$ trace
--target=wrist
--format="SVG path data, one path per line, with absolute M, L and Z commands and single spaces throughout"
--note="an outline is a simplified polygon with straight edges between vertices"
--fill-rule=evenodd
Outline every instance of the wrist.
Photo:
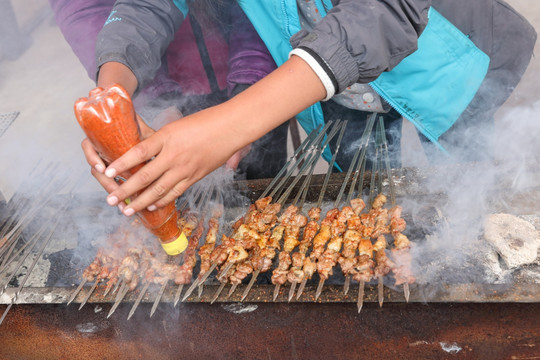
M 138 85 L 137 80 L 134 74 L 129 67 L 121 63 L 117 62 L 107 62 L 100 67 L 97 82 L 98 87 L 106 88 L 115 84 L 120 84 L 127 92 L 132 97 Z

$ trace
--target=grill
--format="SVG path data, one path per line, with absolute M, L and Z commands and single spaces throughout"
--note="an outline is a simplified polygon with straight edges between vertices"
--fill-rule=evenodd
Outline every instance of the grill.
M 157 287 L 147 292 L 132 320 L 125 320 L 140 291 L 128 292 L 113 317 L 105 317 L 116 299 L 114 295 L 103 296 L 102 285 L 86 300 L 90 304 L 78 311 L 78 306 L 64 306 L 80 280 L 81 270 L 92 260 L 95 250 L 86 252 L 83 258 L 76 249 L 89 244 L 88 235 L 79 225 L 100 219 L 119 216 L 111 209 L 102 207 L 101 194 L 76 194 L 67 210 L 79 221 L 60 222 L 27 283 L 15 294 L 28 269 L 23 269 L 13 278 L 0 298 L 0 310 L 4 311 L 14 304 L 3 324 L 5 330 L 0 340 L 0 354 L 5 359 L 42 358 L 85 358 L 99 356 L 106 358 L 133 358 L 139 356 L 151 358 L 316 358 L 330 352 L 339 358 L 357 358 L 359 353 L 376 358 L 393 358 L 398 352 L 401 358 L 447 358 L 453 356 L 476 358 L 524 358 L 535 356 L 540 289 L 533 276 L 524 277 L 521 270 L 539 272 L 535 264 L 516 271 L 511 280 L 501 283 L 489 283 L 479 277 L 477 282 L 419 283 L 411 286 L 410 303 L 406 303 L 402 290 L 386 286 L 384 290 L 385 303 L 382 309 L 377 305 L 377 284 L 366 284 L 364 309 L 359 316 L 356 311 L 356 284 L 352 284 L 349 295 L 343 295 L 343 278 L 336 274 L 327 283 L 320 297 L 315 301 L 316 277 L 309 282 L 302 297 L 287 304 L 287 285 L 273 303 L 274 286 L 261 277 L 243 303 L 238 302 L 245 284 L 229 299 L 223 293 L 213 305 L 209 304 L 219 283 L 211 276 L 200 299 L 194 293 L 176 308 L 172 307 L 176 286 L 166 287 L 154 317 L 150 321 L 148 315 L 158 292 Z M 480 172 L 492 168 L 494 164 L 471 164 L 454 168 L 399 169 L 393 172 L 397 200 L 412 199 L 424 207 L 414 210 L 404 202 L 404 216 L 407 220 L 410 238 L 420 237 L 440 226 L 449 197 L 447 189 L 432 185 L 445 183 L 449 173 L 459 174 L 468 171 L 467 166 Z M 540 191 L 532 179 L 540 175 L 540 169 L 531 169 L 530 184 L 521 192 L 509 191 L 516 180 L 515 169 L 499 171 L 500 177 L 492 191 L 497 193 L 488 204 L 490 212 L 510 212 L 519 216 L 536 214 Z M 259 198 L 271 179 L 235 182 L 234 188 L 252 201 Z M 41 199 L 46 204 L 38 217 L 52 219 L 62 205 L 68 201 L 68 195 L 60 195 L 53 200 Z M 324 201 L 331 202 L 340 190 L 345 174 L 331 174 Z M 314 175 L 306 200 L 315 202 L 323 185 L 324 175 Z M 21 233 L 25 243 L 40 228 L 37 222 Z M 13 201 L 24 202 L 24 195 L 15 195 L 3 208 L 14 210 Z M 85 287 L 75 298 L 74 304 L 83 301 L 89 287 Z M 241 211 L 231 206 L 225 211 L 232 220 Z M 364 188 L 369 186 L 371 175 L 368 171 L 364 177 Z M 25 338 L 33 339 L 29 345 Z
M 63 223 L 52 235 L 49 246 L 45 248 L 42 258 L 34 269 L 27 286 L 18 289 L 19 283 L 26 274 L 27 269 L 23 269 L 10 279 L 9 285 L 0 299 L 0 303 L 10 304 L 15 292 L 20 291 L 13 304 L 55 304 L 66 303 L 76 284 L 80 283 L 80 271 L 90 262 L 95 252 L 88 251 L 84 259 L 77 250 L 80 244 L 88 244 L 84 231 L 77 228 L 81 222 L 89 224 L 97 218 L 116 216 L 113 210 L 104 209 L 98 204 L 101 194 L 79 195 L 70 202 L 74 207 L 67 210 L 77 214 L 80 223 Z M 512 279 L 503 283 L 490 283 L 479 278 L 480 282 L 468 283 L 459 282 L 412 284 L 410 302 L 483 302 L 538 302 L 540 298 L 540 289 L 532 276 L 525 277 L 518 269 Z M 426 215 L 414 221 L 406 204 L 404 212 L 411 239 L 419 238 L 438 225 L 444 217 L 437 209 L 442 209 L 448 200 L 448 194 L 442 189 L 433 188 L 430 184 L 442 183 L 436 177 L 447 177 L 448 169 L 427 168 L 394 170 L 396 198 L 416 199 L 415 203 L 423 203 L 423 208 L 414 212 Z M 509 172 L 506 179 L 502 176 L 495 191 L 508 194 L 489 204 L 492 212 L 511 211 L 519 210 L 522 215 L 534 214 L 540 191 L 535 187 L 530 187 L 526 192 L 512 193 L 506 190 L 513 180 L 513 174 Z M 314 299 L 317 281 L 316 277 L 309 282 L 302 297 L 294 302 L 341 302 L 356 302 L 356 291 L 343 295 L 343 276 L 336 270 L 318 300 Z M 273 285 L 269 283 L 268 277 L 261 276 L 244 302 L 272 302 Z M 261 195 L 271 179 L 260 180 L 235 182 L 235 189 L 253 201 Z M 206 283 L 205 290 L 200 298 L 194 294 L 187 298 L 188 302 L 210 302 L 219 284 L 212 274 Z M 345 174 L 331 174 L 324 201 L 331 201 L 339 191 Z M 402 290 L 391 287 L 391 282 L 384 282 L 389 286 L 384 289 L 385 302 L 405 302 Z M 324 175 L 314 175 L 307 197 L 307 201 L 317 199 L 324 181 Z M 99 286 L 88 299 L 88 303 L 103 303 L 114 302 L 116 296 L 112 294 L 103 297 L 104 286 Z M 365 295 L 365 302 L 377 301 L 376 285 L 367 284 Z M 242 287 L 228 299 L 224 293 L 217 298 L 216 302 L 232 302 L 240 300 L 242 292 Z M 43 210 L 43 214 L 52 214 L 67 196 L 60 196 L 58 200 L 52 202 Z M 176 288 L 172 285 L 163 292 L 162 302 L 172 302 Z M 157 292 L 151 289 L 142 299 L 142 303 L 154 301 Z M 138 290 L 127 293 L 124 302 L 133 302 L 138 296 Z M 287 302 L 286 285 L 277 298 L 276 302 Z M 79 304 L 86 295 L 86 291 L 81 291 L 73 301 Z M 538 275 L 538 266 L 532 265 L 524 269 Z M 27 242 L 36 226 L 30 228 L 23 235 Z M 363 184 L 368 187 L 371 174 L 367 172 Z M 239 214 L 239 209 L 230 207 L 229 214 Z M 474 164 L 470 166 L 481 172 L 480 167 L 489 165 Z M 458 172 L 466 171 L 461 164 Z M 50 263 L 48 268 L 40 263 Z M 533 222 L 540 220 L 533 215 Z M 430 189 L 431 193 L 426 193 L 425 189 Z M 198 266 L 193 273 L 198 274 Z M 105 211 L 105 215 L 97 215 Z

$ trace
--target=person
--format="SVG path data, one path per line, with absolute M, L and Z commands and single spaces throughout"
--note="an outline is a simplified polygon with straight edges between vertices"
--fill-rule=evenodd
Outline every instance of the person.
M 188 115 L 210 106 L 220 103 L 244 90 L 273 70 L 276 66 L 264 44 L 238 5 L 225 8 L 226 17 L 217 24 L 199 13 L 198 17 L 192 15 L 179 27 L 161 59 L 161 65 L 149 82 L 134 95 L 133 101 L 137 112 L 145 123 L 155 129 L 183 115 Z M 104 24 L 114 18 L 111 14 L 115 0 L 95 0 L 84 2 L 76 2 L 65 0 L 48 0 L 56 21 L 63 35 L 91 79 L 95 79 L 97 71 L 96 60 L 94 56 L 98 34 Z M 229 159 L 228 166 L 236 170 L 235 177 L 239 179 L 265 178 L 275 176 L 286 161 L 286 140 L 288 125 L 283 124 L 244 150 Z M 265 167 L 257 160 L 261 157 L 266 158 Z
M 510 9 L 502 0 L 461 1 L 459 6 L 448 0 L 402 0 L 321 2 L 288 0 L 275 7 L 274 1 L 256 2 L 239 2 L 270 51 L 278 66 L 273 72 L 230 100 L 170 123 L 106 167 L 88 141 L 83 141 L 83 151 L 95 177 L 109 193 L 107 200 L 110 205 L 118 205 L 127 217 L 146 207 L 151 210 L 167 204 L 179 196 L 192 184 L 225 162 L 231 155 L 295 115 L 307 132 L 321 122 L 323 112 L 319 103 L 333 98 L 335 94 L 344 95 L 340 101 L 355 109 L 370 103 L 373 111 L 385 112 L 386 102 L 415 125 L 422 134 L 440 149 L 439 138 L 464 117 L 487 104 L 494 109 L 500 102 L 485 98 L 489 90 L 479 90 L 486 79 L 501 83 L 509 79 L 514 83 L 519 80 L 530 59 L 536 38 L 534 30 L 523 18 L 511 11 L 504 14 L 506 21 L 501 23 L 501 8 Z M 163 46 L 169 43 L 173 32 L 182 22 L 188 12 L 188 4 L 180 1 L 157 0 L 152 2 L 117 2 L 113 11 L 122 20 L 106 25 L 100 32 L 96 57 L 99 61 L 98 85 L 104 87 L 118 82 L 133 93 L 148 81 L 148 73 L 156 72 Z M 147 162 L 141 171 L 120 186 L 112 180 L 119 173 L 143 162 Z M 513 41 L 518 52 L 511 53 L 515 61 L 509 62 L 502 54 Z M 466 32 L 467 37 L 437 11 L 436 6 Z M 121 201 L 144 188 L 143 192 L 127 206 Z M 136 51 L 123 53 L 118 51 L 128 43 L 137 45 Z M 497 67 L 513 74 L 507 78 L 498 76 Z M 510 38 L 491 36 L 503 32 L 511 28 Z M 498 98 L 508 97 L 509 85 Z M 149 5 L 153 11 L 139 11 Z M 481 49 L 474 45 L 471 38 L 480 44 Z M 135 31 L 140 39 L 132 38 Z M 515 29 L 521 30 L 517 37 Z M 141 53 L 149 55 L 143 59 Z

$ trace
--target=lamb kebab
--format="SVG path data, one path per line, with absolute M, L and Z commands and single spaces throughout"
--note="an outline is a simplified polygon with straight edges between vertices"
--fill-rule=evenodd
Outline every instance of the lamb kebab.
M 391 268 L 391 262 L 386 255 L 385 251 L 387 244 L 384 234 L 389 232 L 387 225 L 388 221 L 388 210 L 383 207 L 387 200 L 386 195 L 379 193 L 372 202 L 372 207 L 366 216 L 361 217 L 366 230 L 365 235 L 370 234 L 369 237 L 376 239 L 374 246 L 375 256 L 377 265 L 374 270 L 378 285 L 378 297 L 379 305 L 382 307 L 384 299 L 384 276 L 388 274 Z
M 397 286 L 403 284 L 404 290 L 404 295 L 407 302 L 409 301 L 409 284 L 416 282 L 411 270 L 411 257 L 410 250 L 411 244 L 408 238 L 401 232 L 405 230 L 406 225 L 404 220 L 401 217 L 402 208 L 398 204 L 389 211 L 390 219 L 390 227 L 391 233 L 394 238 L 394 247 L 391 251 L 392 256 L 395 266 L 392 270 L 396 279 L 395 284 Z
M 273 228 L 270 236 L 267 242 L 265 247 L 261 248 L 254 256 L 254 259 L 252 260 L 254 271 L 251 279 L 242 296 L 241 301 L 242 301 L 246 298 L 260 273 L 264 273 L 270 269 L 272 265 L 272 261 L 276 255 L 276 250 L 280 250 L 281 246 L 280 242 L 283 236 L 286 227 L 280 224 Z
M 229 278 L 234 274 L 236 265 L 245 261 L 249 255 L 248 251 L 257 246 L 257 241 L 260 237 L 257 229 L 269 230 L 275 223 L 276 213 L 279 212 L 279 207 L 268 205 L 272 198 L 268 198 L 261 204 L 256 202 L 255 210 L 252 206 L 244 218 L 245 223 L 241 224 L 235 231 L 231 237 L 233 241 L 228 243 L 230 246 L 225 249 L 224 263 L 218 273 L 217 280 L 221 282 L 221 285 L 216 292 L 211 302 L 212 303 L 216 300 L 227 283 Z M 201 280 L 205 278 L 206 274 Z
M 307 223 L 307 219 L 303 214 L 299 214 L 297 206 L 291 205 L 287 208 L 289 215 L 283 217 L 281 224 L 285 226 L 283 241 L 284 239 L 283 249 L 278 256 L 279 261 L 278 265 L 274 270 L 271 279 L 272 282 L 275 286 L 273 298 L 273 301 L 275 301 L 279 292 L 280 287 L 287 281 L 287 276 L 289 271 L 289 267 L 292 263 L 291 257 L 291 253 L 300 243 L 299 239 L 300 235 L 300 231 Z M 286 211 L 284 215 L 288 212 Z
M 359 282 L 359 286 L 357 304 L 358 313 L 360 313 L 363 306 L 364 297 L 365 283 L 370 281 L 373 277 L 374 273 L 373 249 L 374 250 L 373 244 L 369 238 L 362 238 L 358 244 L 358 254 L 354 268 L 351 272 L 353 279 Z
M 169 280 L 173 280 L 178 286 L 177 293 L 181 293 L 184 284 L 190 282 L 192 277 L 192 271 L 197 261 L 196 254 L 196 250 L 199 244 L 199 240 L 203 233 L 204 229 L 204 217 L 189 211 L 185 217 L 186 222 L 183 225 L 182 230 L 188 239 L 188 245 L 183 255 L 179 256 L 176 261 L 182 261 L 183 257 L 183 265 L 177 266 L 173 277 Z M 153 315 L 159 303 L 168 283 L 169 279 L 167 278 L 163 283 L 150 311 L 150 317 Z
M 325 217 L 322 221 L 319 231 L 313 240 L 313 247 L 309 256 L 305 258 L 302 268 L 303 275 L 296 298 L 299 299 L 307 282 L 313 275 L 317 269 L 316 264 L 317 260 L 324 251 L 326 243 L 332 238 L 331 227 L 333 222 L 339 213 L 339 209 L 335 208 L 328 211 Z
M 298 300 L 302 294 L 307 282 L 313 275 L 316 270 L 316 262 L 318 258 L 323 252 L 326 244 L 331 239 L 331 227 L 332 223 L 339 213 L 339 209 L 333 208 L 327 212 L 319 227 L 319 231 L 312 240 L 313 248 L 309 256 L 304 258 L 301 271 L 296 271 L 294 280 L 301 281 L 296 298 Z M 329 164 L 329 168 L 326 174 L 319 197 L 316 208 L 320 208 L 327 188 L 331 173 L 341 146 L 341 142 L 347 125 L 348 121 L 344 121 L 341 125 L 342 126 L 337 141 L 336 149 Z
M 338 259 L 343 273 L 345 277 L 344 290 L 345 296 L 348 292 L 352 270 L 356 264 L 356 252 L 361 236 L 360 232 L 362 231 L 363 226 L 359 215 L 365 207 L 365 204 L 363 200 L 359 198 L 350 199 L 350 202 L 353 213 L 347 221 L 347 230 L 344 235 L 344 240 L 342 253 Z
M 318 151 L 316 158 L 319 158 L 341 125 L 341 130 L 337 141 L 338 147 L 334 155 L 327 173 L 323 187 L 321 190 L 317 204 L 308 211 L 308 215 L 310 220 L 305 229 L 298 251 L 293 254 L 292 259 L 292 267 L 287 275 L 287 279 L 291 284 L 288 300 L 289 302 L 292 300 L 297 284 L 301 282 L 304 277 L 304 273 L 302 269 L 305 261 L 307 252 L 320 227 L 319 223 L 322 203 L 327 186 L 329 177 L 335 161 L 335 156 L 339 150 L 340 145 L 348 122 L 344 121 L 343 123 L 337 122 L 323 145 Z M 295 204 L 302 192 L 302 200 L 299 207 L 302 208 L 307 194 L 307 191 L 316 162 L 313 162 L 312 168 L 310 173 L 306 178 L 302 187 L 303 190 L 299 191 L 295 200 Z
M 306 256 L 308 250 L 320 227 L 319 223 L 321 210 L 320 207 L 313 207 L 307 212 L 310 220 L 305 227 L 302 240 L 298 247 L 298 251 L 292 254 L 292 266 L 287 275 L 287 279 L 291 284 L 288 301 L 290 302 L 294 294 L 296 285 L 302 281 L 304 274 L 302 269 Z
M 277 214 L 281 208 L 281 204 L 275 203 L 277 204 L 269 204 L 260 212 L 260 216 L 256 216 L 252 219 L 248 219 L 247 226 L 250 228 L 246 236 L 254 242 L 255 246 L 250 248 L 249 257 L 240 262 L 236 263 L 235 270 L 229 278 L 232 285 L 228 295 L 230 297 L 242 280 L 254 271 L 254 266 L 260 268 L 265 264 L 264 257 L 260 256 L 261 252 L 266 248 L 268 240 L 271 235 L 271 230 L 275 225 L 277 221 Z M 274 256 L 270 253 L 266 252 L 266 256 Z
M 350 206 L 344 206 L 332 223 L 331 230 L 331 238 L 324 253 L 317 259 L 317 271 L 320 277 L 320 279 L 315 296 L 315 300 L 317 300 L 321 293 L 325 282 L 333 272 L 333 268 L 336 264 L 339 256 L 343 240 L 342 236 L 347 227 L 347 221 L 354 213 Z
M 205 243 L 200 247 L 199 251 L 200 265 L 200 269 L 197 281 L 201 279 L 204 274 L 211 266 L 211 262 L 210 257 L 212 252 L 215 248 L 216 240 L 219 229 L 219 225 L 220 219 L 223 213 L 223 207 L 224 206 L 220 205 L 214 209 L 212 216 L 209 220 L 207 234 L 205 238 Z M 199 297 L 201 296 L 204 284 L 200 284 L 198 288 L 199 288 Z
M 252 204 L 245 216 L 236 222 L 234 228 L 236 228 L 232 236 L 233 241 L 232 248 L 224 249 L 227 255 L 221 257 L 226 259 L 222 269 L 220 269 L 217 279 L 223 284 L 218 289 L 213 298 L 212 303 L 216 300 L 227 282 L 227 278 L 229 278 L 235 273 L 229 271 L 232 267 L 244 262 L 249 256 L 248 251 L 257 247 L 257 241 L 260 241 L 261 234 L 269 231 L 275 226 L 277 219 L 277 214 L 281 208 L 281 204 L 271 203 L 272 198 L 269 196 L 264 198 L 257 200 L 254 205 Z M 218 264 L 214 263 L 198 283 L 202 284 L 209 274 Z M 249 264 L 243 264 L 240 269 L 246 274 L 252 271 L 252 266 Z M 190 294 L 189 290 L 184 299 Z M 239 277 L 243 276 L 240 272 Z M 236 248 L 236 252 L 232 251 Z M 236 282 L 236 278 L 232 279 Z
M 228 256 L 237 238 L 241 238 L 243 234 L 250 228 L 245 224 L 249 221 L 254 221 L 258 216 L 260 219 L 262 211 L 268 206 L 272 199 L 272 198 L 268 196 L 258 200 L 253 204 L 250 205 L 246 214 L 235 222 L 233 226 L 234 233 L 230 238 L 224 235 L 222 237 L 222 243 L 213 250 L 210 256 L 210 259 L 212 264 L 208 270 L 199 277 L 195 283 L 188 289 L 183 299 L 184 301 L 190 295 L 197 285 L 204 283 L 208 277 L 217 266 L 226 262 Z
M 139 277 L 138 271 L 140 266 L 139 262 L 142 251 L 140 248 L 129 248 L 127 256 L 123 258 L 120 264 L 118 272 L 122 280 L 122 284 L 115 299 L 115 302 L 108 313 L 107 318 L 108 318 L 113 314 L 128 291 L 135 289 L 138 283 Z
M 229 279 L 232 284 L 231 288 L 228 294 L 228 298 L 233 294 L 237 286 L 250 274 L 257 270 L 259 271 L 265 264 L 265 256 L 261 254 L 265 251 L 268 244 L 268 241 L 271 235 L 271 231 L 268 230 L 261 234 L 256 237 L 256 241 L 257 245 L 250 251 L 248 259 L 236 265 L 235 272 L 231 275 Z M 271 260 L 270 265 L 271 267 Z

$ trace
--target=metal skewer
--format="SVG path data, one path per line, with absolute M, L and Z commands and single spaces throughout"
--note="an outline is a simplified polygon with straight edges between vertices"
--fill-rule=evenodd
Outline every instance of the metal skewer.
M 340 149 L 342 140 L 348 121 L 346 120 L 342 123 L 342 127 L 337 141 L 336 149 L 329 164 L 329 167 L 324 179 L 321 191 L 317 203 L 318 208 L 322 204 L 323 200 L 329 181 L 330 176 L 332 172 L 336 159 L 338 153 Z M 304 277 L 301 282 L 297 293 L 296 298 L 298 300 L 302 294 L 308 279 Z
M 124 283 L 118 292 L 115 302 L 109 312 L 107 316 L 107 320 L 112 315 L 120 304 L 123 299 L 129 290 L 129 286 L 128 286 Z
M 231 298 L 230 297 L 234 292 L 236 289 L 238 285 L 237 283 L 233 283 L 228 293 L 227 298 Z
M 213 304 L 217 299 L 223 290 L 226 284 L 226 282 L 222 282 L 220 286 L 217 290 L 212 299 L 210 303 Z
M 323 279 L 322 277 L 319 281 L 317 289 L 316 288 L 315 300 L 317 300 L 322 292 L 322 291 L 325 281 L 324 277 Z
M 108 293 L 109 293 L 113 286 L 113 282 L 111 282 L 110 279 L 107 283 L 107 285 L 103 294 L 103 297 L 106 297 Z M 115 282 L 118 283 L 118 280 Z
M 388 148 L 387 141 L 385 136 L 383 136 L 383 150 L 384 154 L 388 181 L 389 182 L 391 203 L 394 207 L 396 202 L 395 197 L 395 189 L 393 180 L 391 167 Z M 403 285 L 403 289 L 404 295 L 406 302 L 409 302 L 410 292 L 409 283 L 405 282 Z M 384 122 L 381 116 L 379 120 L 381 128 L 384 135 Z
M 241 302 L 245 300 L 256 280 L 260 272 L 260 270 L 256 270 L 252 275 L 252 277 L 248 285 L 244 291 L 241 300 Z
M 142 289 L 139 294 L 128 315 L 127 320 L 129 320 L 133 315 L 138 307 L 149 287 L 151 283 L 149 282 L 147 282 Z
M 271 191 L 275 184 L 279 181 L 280 177 L 284 174 L 289 166 L 295 161 L 293 166 L 293 170 L 300 162 L 298 160 L 298 155 L 310 146 L 317 136 L 317 135 L 321 127 L 320 125 L 310 133 L 299 148 L 297 148 L 295 152 L 267 187 L 263 193 L 261 194 L 260 199 L 264 198 Z
M 174 306 L 175 308 L 180 300 L 184 285 L 182 284 L 180 284 L 177 289 L 175 294 L 174 301 Z M 183 298 L 182 301 L 185 301 L 189 295 Z M 196 279 L 195 282 L 193 283 L 196 283 Z
M 306 148 L 306 151 L 304 151 L 293 165 L 287 172 L 278 184 L 275 189 L 271 192 L 269 196 L 276 197 L 283 197 L 281 196 L 276 196 L 277 192 L 285 188 L 285 184 L 292 176 L 295 170 L 298 168 L 299 172 L 308 167 L 303 162 L 305 157 L 310 156 L 309 160 L 312 158 L 314 150 L 314 146 L 318 146 L 322 141 L 327 130 L 332 122 L 329 122 L 317 136 L 313 140 L 309 147 Z M 292 189 L 292 185 L 287 188 Z
M 378 300 L 380 307 L 382 307 L 384 300 L 384 280 L 383 276 L 378 276 Z
M 99 281 L 96 277 L 96 279 L 90 290 L 89 290 L 87 294 L 81 303 L 79 307 L 79 311 L 81 310 L 84 305 L 85 305 L 96 288 L 99 282 Z
M 83 280 L 73 292 L 70 297 L 66 305 L 69 305 L 76 297 L 82 289 L 87 282 L 88 281 L 87 279 L 83 279 Z
M 348 274 L 345 278 L 344 286 L 343 291 L 344 295 L 347 295 L 350 288 L 350 284 L 351 276 L 349 275 Z
M 168 280 L 166 280 L 162 285 L 158 294 L 154 302 L 150 312 L 150 317 L 152 317 L 156 310 L 160 302 L 168 283 Z
M 361 280 L 359 286 L 357 303 L 357 307 L 358 313 L 360 313 L 362 309 L 364 300 L 365 282 L 364 280 Z
M 292 282 L 289 290 L 288 301 L 289 302 L 293 299 L 295 291 L 297 284 L 297 282 Z
M 281 284 L 276 284 L 274 289 L 273 296 L 273 301 L 275 302 L 279 294 L 280 290 Z
M 215 263 L 214 262 L 211 266 L 200 279 L 201 280 L 195 280 L 192 284 L 188 289 L 182 299 L 182 301 L 184 301 L 190 296 L 193 291 L 199 284 L 203 284 L 209 276 L 217 266 L 219 264 Z M 175 301 L 175 306 L 177 302 L 178 301 Z
M 231 268 L 234 264 L 234 263 L 235 262 L 231 261 L 227 263 L 223 271 L 217 278 L 218 282 L 219 281 L 225 276 L 226 276 Z
M 2 324 L 7 315 L 9 311 L 13 305 L 15 301 L 15 297 L 13 297 L 10 304 L 8 305 L 3 314 L 1 318 L 0 316 L 0 325 Z
M 120 279 L 114 285 L 114 289 L 113 287 L 112 294 L 113 294 L 117 292 L 119 288 L 123 288 L 123 287 L 125 280 L 124 275 L 122 275 Z

